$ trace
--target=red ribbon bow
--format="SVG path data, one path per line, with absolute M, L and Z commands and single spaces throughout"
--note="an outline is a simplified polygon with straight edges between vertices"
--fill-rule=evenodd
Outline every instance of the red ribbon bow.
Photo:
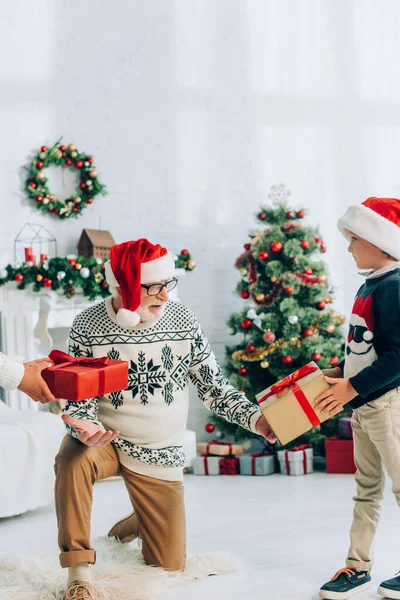
M 109 365 L 110 360 L 108 356 L 96 358 L 90 357 L 75 357 L 71 356 L 66 353 L 59 350 L 52 350 L 49 355 L 50 360 L 56 363 L 52 368 L 55 370 L 74 364 L 82 365 L 92 367 L 100 367 Z
M 296 382 L 300 379 L 318 370 L 318 367 L 311 364 L 307 364 L 288 376 L 273 385 L 268 393 L 260 399 L 258 401 L 259 404 L 274 394 L 278 395 L 289 388 L 293 393 L 307 417 L 313 427 L 315 427 L 321 423 L 317 415 L 313 409 L 304 393 L 300 387 Z

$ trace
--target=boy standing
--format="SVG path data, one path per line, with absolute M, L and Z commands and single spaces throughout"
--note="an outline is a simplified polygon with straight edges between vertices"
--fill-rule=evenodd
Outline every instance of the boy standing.
M 373 563 L 374 538 L 380 515 L 380 507 L 385 483 L 384 466 L 393 482 L 393 492 L 400 506 L 400 200 L 392 198 L 379 198 L 371 197 L 360 206 L 351 206 L 338 223 L 338 228 L 350 242 L 348 249 L 352 254 L 358 268 L 370 270 L 366 280 L 357 293 L 351 316 L 344 360 L 337 367 L 326 372 L 326 378 L 332 387 L 317 398 L 318 407 L 333 415 L 341 411 L 347 402 L 353 409 L 352 424 L 354 440 L 354 455 L 357 471 L 355 476 L 357 487 L 352 525 L 350 535 L 351 541 L 345 568 L 339 570 L 329 582 L 321 587 L 320 598 L 335 600 L 344 600 L 371 587 L 370 571 Z M 400 575 L 381 583 L 378 592 L 387 598 L 400 599 Z

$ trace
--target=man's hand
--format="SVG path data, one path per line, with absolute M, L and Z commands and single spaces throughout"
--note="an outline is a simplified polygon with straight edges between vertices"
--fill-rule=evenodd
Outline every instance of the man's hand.
M 44 404 L 57 401 L 58 399 L 54 397 L 41 375 L 42 370 L 53 365 L 50 359 L 46 358 L 24 363 L 24 368 L 25 370 L 23 378 L 18 388 L 21 391 L 25 393 L 35 401 Z
M 345 404 L 350 401 L 358 395 L 357 392 L 353 387 L 348 379 L 340 378 L 334 378 L 325 376 L 325 379 L 332 387 L 319 395 L 316 400 L 315 409 L 319 410 L 323 413 L 328 413 L 332 416 L 342 411 Z
M 101 425 L 87 420 L 75 418 L 65 414 L 62 416 L 62 420 L 67 424 L 73 427 L 77 432 L 79 441 L 90 447 L 101 448 L 109 444 L 119 433 L 119 431 L 106 431 Z
M 262 415 L 257 422 L 256 425 L 256 431 L 262 436 L 270 443 L 272 444 L 276 443 L 277 439 L 269 424 L 266 419 Z

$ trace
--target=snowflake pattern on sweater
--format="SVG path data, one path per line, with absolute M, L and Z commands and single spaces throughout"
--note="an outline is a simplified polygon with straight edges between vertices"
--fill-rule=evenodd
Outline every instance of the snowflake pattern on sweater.
M 162 318 L 149 328 L 122 328 L 115 321 L 115 317 L 110 298 L 105 301 L 87 309 L 75 318 L 70 334 L 69 352 L 76 356 L 108 356 L 114 359 L 128 360 L 129 366 L 128 387 L 124 390 L 78 403 L 68 402 L 64 410 L 68 415 L 101 423 L 108 430 L 118 429 L 121 434 L 112 442 L 119 452 L 121 462 L 130 468 L 130 459 L 144 464 L 170 468 L 183 466 L 185 460 L 182 443 L 182 439 L 186 425 L 189 404 L 188 385 L 190 379 L 196 387 L 198 394 L 205 407 L 231 422 L 253 431 L 261 414 L 258 407 L 249 401 L 232 386 L 224 376 L 198 321 L 189 308 L 178 302 L 167 302 Z M 69 432 L 76 436 L 75 431 L 69 426 Z

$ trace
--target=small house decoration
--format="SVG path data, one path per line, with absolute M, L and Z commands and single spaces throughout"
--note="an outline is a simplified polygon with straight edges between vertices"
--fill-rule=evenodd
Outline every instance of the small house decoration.
M 109 231 L 89 229 L 83 229 L 83 230 L 77 245 L 78 255 L 88 259 L 94 257 L 94 258 L 105 259 L 109 258 L 111 248 L 115 243 Z

